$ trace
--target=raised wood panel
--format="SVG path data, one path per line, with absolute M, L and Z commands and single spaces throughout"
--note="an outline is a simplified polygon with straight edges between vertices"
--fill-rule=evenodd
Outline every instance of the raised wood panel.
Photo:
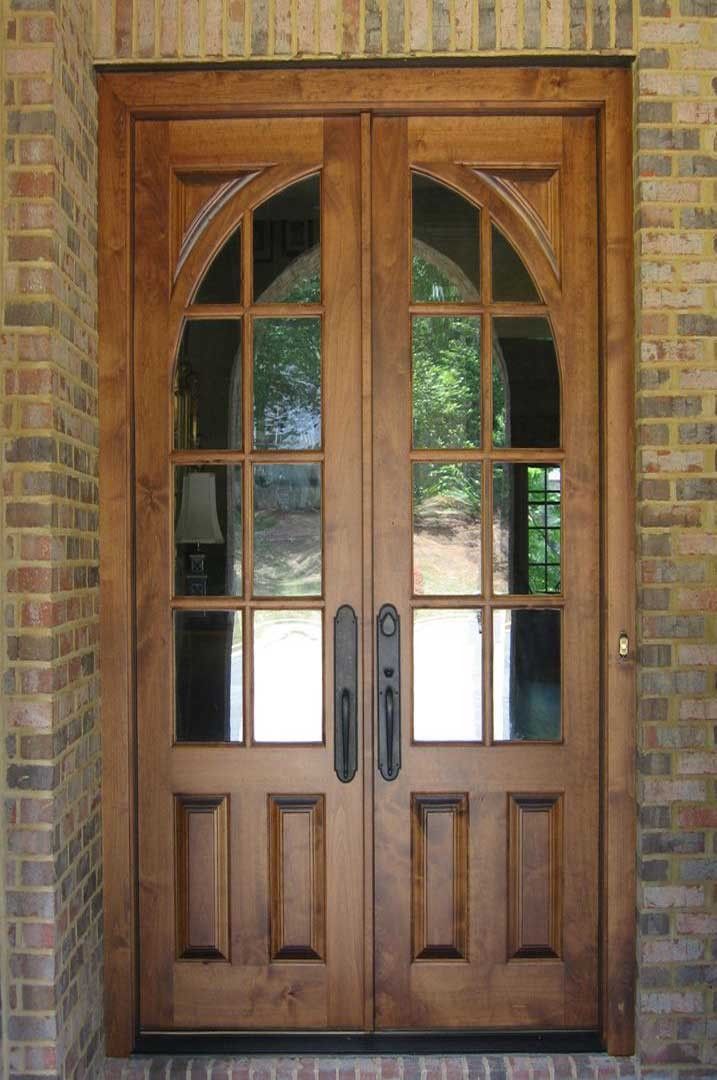
M 229 801 L 227 796 L 175 795 L 177 950 L 177 958 L 183 960 L 229 960 L 228 878 L 228 827 Z
M 323 795 L 269 795 L 269 804 L 270 944 L 271 960 L 307 960 L 324 961 L 325 955 L 326 927 L 325 923 L 326 907 L 325 808 Z
M 560 274 L 561 252 L 560 174 L 559 168 L 535 168 L 526 167 L 518 169 L 508 168 L 504 169 L 474 170 L 479 177 L 488 184 L 502 197 L 534 234 L 559 279 Z
M 468 959 L 468 837 L 469 805 L 467 793 L 455 794 L 413 794 L 412 799 L 412 902 L 413 958 L 417 960 Z
M 534 795 L 510 794 L 509 799 L 509 934 L 508 957 L 557 958 L 561 957 L 563 856 L 562 796 L 558 794 Z

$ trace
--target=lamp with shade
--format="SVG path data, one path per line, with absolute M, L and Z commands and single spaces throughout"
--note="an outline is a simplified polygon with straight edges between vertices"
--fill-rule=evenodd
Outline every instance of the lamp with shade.
M 216 478 L 213 472 L 189 471 L 183 478 L 181 505 L 175 531 L 175 544 L 196 544 L 196 550 L 188 552 L 188 567 L 186 577 L 186 595 L 207 595 L 207 577 L 205 565 L 205 553 L 200 549 L 200 545 L 224 543 L 224 536 L 218 519 L 216 499 Z

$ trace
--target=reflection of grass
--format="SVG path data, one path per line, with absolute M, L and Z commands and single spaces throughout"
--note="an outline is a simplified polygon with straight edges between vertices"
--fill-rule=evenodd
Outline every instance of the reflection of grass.
M 254 566 L 254 591 L 257 595 L 274 596 L 319 595 L 321 591 L 321 519 L 318 509 L 281 512 L 257 509 L 255 513 L 254 542 L 255 547 Z

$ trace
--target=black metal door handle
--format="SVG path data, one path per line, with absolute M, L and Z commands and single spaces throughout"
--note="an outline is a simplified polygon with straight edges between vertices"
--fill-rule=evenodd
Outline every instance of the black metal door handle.
M 358 760 L 357 703 L 357 623 L 353 608 L 343 604 L 337 611 L 334 621 L 334 766 L 337 777 L 344 783 L 350 782 L 356 773 Z
M 394 605 L 386 604 L 380 609 L 377 620 L 377 659 L 378 667 L 377 690 L 378 722 L 378 763 L 381 776 L 388 781 L 395 780 L 399 773 L 401 762 L 400 683 L 400 620 Z

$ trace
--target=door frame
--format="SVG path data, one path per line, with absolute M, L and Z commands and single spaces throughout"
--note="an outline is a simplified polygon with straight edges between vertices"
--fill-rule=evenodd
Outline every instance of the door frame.
M 633 232 L 632 217 L 632 72 L 628 66 L 498 66 L 478 63 L 404 64 L 277 65 L 247 69 L 104 71 L 99 73 L 99 270 L 100 540 L 103 767 L 103 811 L 106 1045 L 109 1056 L 126 1056 L 138 1047 L 136 812 L 136 747 L 134 641 L 134 526 L 131 496 L 134 464 L 132 360 L 132 187 L 135 120 L 151 119 L 333 114 L 450 113 L 590 114 L 596 117 L 598 170 L 601 470 L 601 643 L 600 1034 L 606 1052 L 624 1056 L 634 1050 L 636 813 L 634 795 L 635 715 L 636 707 Z M 450 1043 L 460 1053 L 469 1049 L 470 1036 L 455 1036 Z M 368 259 L 363 270 L 364 319 L 368 314 Z M 362 346 L 366 363 L 370 361 L 370 337 L 365 322 Z M 500 1040 L 516 1050 L 525 1045 L 525 1035 Z M 619 640 L 628 635 L 628 656 L 619 656 Z M 365 118 L 361 128 L 367 140 L 371 129 Z M 276 1036 L 267 1049 L 277 1053 Z

